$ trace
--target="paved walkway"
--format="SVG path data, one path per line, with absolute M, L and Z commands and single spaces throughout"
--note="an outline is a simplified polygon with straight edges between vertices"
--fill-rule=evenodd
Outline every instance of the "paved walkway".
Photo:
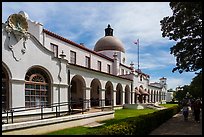
M 184 119 L 182 113 L 183 112 L 180 112 L 172 117 L 171 119 L 164 123 L 156 129 L 152 131 L 149 135 L 202 135 L 202 113 L 201 111 L 200 119 L 200 123 L 194 121 L 194 117 L 192 115 L 191 109 L 189 113 L 188 121 L 184 121 Z

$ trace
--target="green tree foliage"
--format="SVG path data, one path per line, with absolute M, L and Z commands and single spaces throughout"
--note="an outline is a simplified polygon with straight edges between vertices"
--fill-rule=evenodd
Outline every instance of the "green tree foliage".
M 202 97 L 202 72 L 198 73 L 198 75 L 194 77 L 191 83 L 189 89 L 190 87 L 190 89 L 189 93 L 194 97 L 196 98 L 201 97 Z
M 173 68 L 172 72 L 175 72 L 177 69 L 181 74 L 183 71 L 190 72 L 194 72 L 198 70 L 202 69 L 202 2 L 170 2 L 170 6 L 172 10 L 173 14 L 171 17 L 165 17 L 160 21 L 161 25 L 162 37 L 167 37 L 171 40 L 173 40 L 177 42 L 174 46 L 170 48 L 171 54 L 172 54 L 177 57 L 176 58 L 177 63 L 175 68 Z
M 183 85 L 185 86 L 181 87 L 181 90 L 176 91 L 174 97 L 175 99 L 179 101 L 183 100 L 184 97 L 185 99 L 187 92 L 191 93 L 189 92 L 190 90 L 188 85 Z
M 179 101 L 183 99 L 186 95 L 188 91 L 190 95 L 190 98 L 198 98 L 202 97 L 202 71 L 198 73 L 198 75 L 193 78 L 191 83 L 189 84 L 191 85 L 185 85 L 182 87 L 180 88 L 182 89 L 175 92 L 174 93 L 174 98 Z

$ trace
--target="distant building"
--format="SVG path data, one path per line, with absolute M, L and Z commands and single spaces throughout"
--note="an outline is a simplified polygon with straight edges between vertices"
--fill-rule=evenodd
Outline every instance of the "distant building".
M 126 63 L 125 45 L 120 40 L 113 35 L 113 30 L 109 24 L 105 31 L 105 36 L 101 38 L 97 41 L 93 50 L 87 48 L 83 43 L 79 44 L 76 43 L 44 28 L 43 24 L 30 20 L 28 14 L 22 11 L 17 14 L 10 15 L 5 23 L 2 23 L 2 110 L 18 107 L 22 107 L 29 108 L 37 106 L 35 105 L 49 106 L 50 104 L 57 103 L 67 102 L 71 100 L 76 102 L 84 100 L 86 101 L 72 107 L 79 107 L 90 108 L 98 106 L 116 106 L 125 104 L 146 103 L 150 103 L 161 102 L 162 100 L 166 100 L 167 88 L 166 78 L 162 77 L 159 83 L 149 83 L 150 77 L 149 75 L 135 69 L 132 63 L 130 65 Z M 60 107 L 61 110 L 68 109 L 64 107 Z
M 171 102 L 173 98 L 173 92 L 167 92 L 166 97 L 166 102 Z

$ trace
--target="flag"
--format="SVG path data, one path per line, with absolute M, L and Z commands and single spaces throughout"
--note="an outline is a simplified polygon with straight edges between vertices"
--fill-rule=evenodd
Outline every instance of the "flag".
M 138 41 L 134 41 L 134 44 L 139 45 L 139 39 L 136 40 Z

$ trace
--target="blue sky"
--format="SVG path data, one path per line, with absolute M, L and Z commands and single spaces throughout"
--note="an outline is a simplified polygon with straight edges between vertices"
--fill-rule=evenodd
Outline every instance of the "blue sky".
M 77 43 L 83 43 L 88 48 L 93 50 L 97 40 L 104 36 L 104 30 L 109 23 L 114 30 L 114 36 L 120 39 L 123 43 L 126 50 L 127 61 L 127 65 L 129 65 L 131 61 L 135 64 L 135 68 L 137 68 L 137 47 L 133 42 L 139 39 L 140 50 L 139 51 L 140 69 L 146 74 L 150 75 L 150 82 L 159 82 L 159 78 L 163 77 L 167 78 L 168 89 L 174 89 L 178 86 L 189 85 L 192 79 L 195 75 L 194 73 L 186 72 L 181 74 L 177 72 L 172 73 L 172 69 L 174 68 L 176 63 L 175 58 L 170 52 L 170 48 L 176 43 L 174 42 L 162 37 L 161 32 L 160 20 L 167 16 L 171 16 L 172 12 L 169 6 L 169 2 L 2 2 L 2 22 L 5 22 L 10 14 L 17 13 L 20 11 L 25 11 L 29 16 L 30 20 L 39 22 L 43 24 L 45 29 L 53 32 Z

